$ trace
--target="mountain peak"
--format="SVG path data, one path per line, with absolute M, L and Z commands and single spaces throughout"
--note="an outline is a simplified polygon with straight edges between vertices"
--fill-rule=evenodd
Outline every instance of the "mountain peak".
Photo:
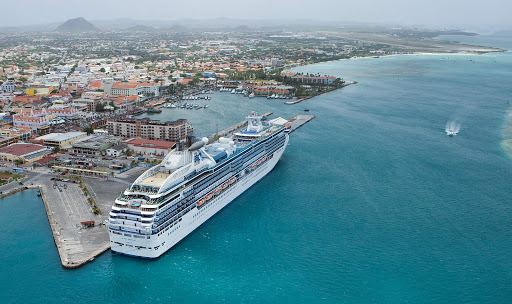
M 98 31 L 100 30 L 91 23 L 84 18 L 82 17 L 78 17 L 80 18 L 70 19 L 68 20 L 58 27 L 57 27 L 56 31 L 65 32 L 85 32 Z

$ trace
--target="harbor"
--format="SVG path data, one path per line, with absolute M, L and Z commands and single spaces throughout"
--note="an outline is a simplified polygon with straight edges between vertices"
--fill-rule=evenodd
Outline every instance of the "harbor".
M 33 171 L 25 172 L 24 185 L 14 183 L 4 186 L 4 197 L 28 189 L 38 189 L 38 194 L 41 198 L 45 208 L 53 239 L 59 255 L 61 264 L 65 269 L 75 269 L 95 260 L 94 259 L 111 248 L 107 225 L 109 212 L 118 194 L 124 191 L 146 168 L 138 167 L 127 171 L 114 177 L 84 177 L 79 180 L 62 179 L 55 176 L 60 174 L 48 168 L 38 168 Z M 294 131 L 315 117 L 312 115 L 297 115 L 289 120 L 278 118 L 284 125 L 289 124 L 290 132 Z M 210 136 L 210 140 L 233 133 L 247 125 L 247 121 L 242 121 Z M 266 120 L 274 113 L 266 112 L 262 116 Z M 93 210 L 92 205 L 99 207 L 98 215 Z

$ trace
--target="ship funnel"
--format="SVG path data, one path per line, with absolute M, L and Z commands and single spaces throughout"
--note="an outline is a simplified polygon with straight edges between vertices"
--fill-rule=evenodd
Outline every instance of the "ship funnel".
M 191 151 L 195 151 L 203 147 L 205 143 L 203 142 L 205 141 L 200 141 L 196 142 L 190 146 L 188 150 Z

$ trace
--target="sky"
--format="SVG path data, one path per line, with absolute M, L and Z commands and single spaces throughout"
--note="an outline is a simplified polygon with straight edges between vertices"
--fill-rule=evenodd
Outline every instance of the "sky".
M 512 19 L 509 15 L 512 11 L 512 0 L 426 0 L 422 1 L 412 0 L 357 0 L 353 1 L 333 0 L 259 0 L 255 1 L 233 0 L 196 0 L 190 1 L 168 0 L 151 0 L 147 1 L 135 0 L 0 0 L 3 12 L 0 16 L 0 26 L 14 26 L 63 22 L 68 19 L 82 17 L 88 20 L 98 20 L 122 18 L 145 20 L 212 19 L 223 17 L 237 19 L 304 19 L 338 21 L 353 21 L 405 25 L 465 26 L 470 25 L 491 25 L 512 27 Z

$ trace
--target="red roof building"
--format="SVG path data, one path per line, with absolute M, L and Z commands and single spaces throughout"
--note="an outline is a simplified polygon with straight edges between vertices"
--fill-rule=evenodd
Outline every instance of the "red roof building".
M 42 145 L 37 144 L 23 143 L 16 143 L 0 149 L 0 159 L 2 160 L 14 162 L 16 160 L 20 160 L 24 162 L 35 161 L 45 157 L 50 151 L 49 149 Z
M 136 153 L 143 155 L 164 155 L 171 151 L 171 149 L 175 146 L 176 142 L 163 141 L 159 140 L 139 139 L 132 139 L 127 142 L 128 148 Z

